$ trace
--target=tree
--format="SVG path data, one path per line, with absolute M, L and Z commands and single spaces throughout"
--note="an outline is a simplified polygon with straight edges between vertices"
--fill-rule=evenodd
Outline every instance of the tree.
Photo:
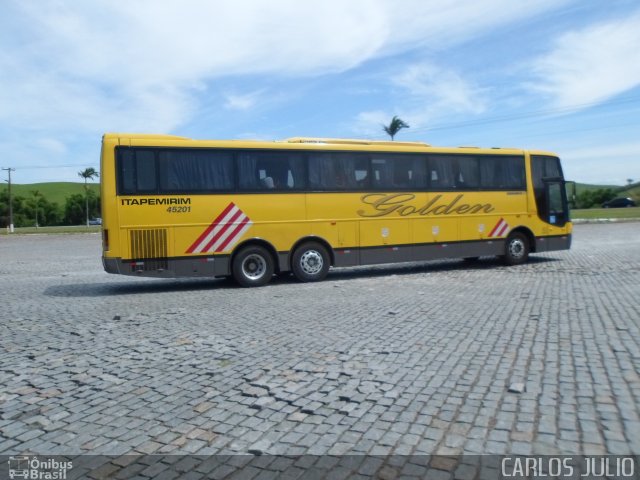
M 35 227 L 37 228 L 39 227 L 39 223 L 38 214 L 40 203 L 43 197 L 41 192 L 38 190 L 31 190 L 30 193 L 32 197 L 30 202 L 30 206 L 33 206 L 35 214 Z
M 586 190 L 579 194 L 576 199 L 576 208 L 580 209 L 593 208 L 599 208 L 601 204 L 610 200 L 616 197 L 616 192 L 610 188 L 604 189 Z
M 631 185 L 632 184 L 634 180 L 631 178 L 629 178 L 626 180 L 628 185 Z
M 383 125 L 383 129 L 390 137 L 393 142 L 395 136 L 401 129 L 406 128 L 410 128 L 409 125 L 397 116 L 393 116 L 393 117 L 389 125 Z
M 90 178 L 92 181 L 95 177 L 99 177 L 98 173 L 93 167 L 89 167 L 82 171 L 78 172 L 79 176 L 84 179 L 85 185 L 85 204 L 86 222 L 86 226 L 89 227 L 89 191 L 87 182 Z
M 12 195 L 13 217 L 13 223 L 15 227 L 23 227 L 31 225 L 25 212 L 26 202 L 24 198 L 18 195 Z M 6 189 L 0 191 L 0 226 L 8 226 L 10 221 L 9 208 L 9 199 L 8 190 Z
M 35 223 L 36 227 L 54 225 L 60 222 L 61 218 L 61 213 L 57 203 L 50 202 L 44 197 L 40 191 L 36 190 L 30 191 L 31 197 L 26 201 L 25 208 L 25 216 L 30 219 L 35 219 Z
M 74 194 L 67 197 L 65 202 L 63 223 L 67 225 L 78 225 L 83 223 L 86 219 L 86 209 L 88 204 L 89 218 L 100 216 L 99 204 L 100 206 L 100 197 L 96 195 L 93 190 L 89 190 L 87 196 L 83 196 L 82 194 Z
M 13 196 L 13 203 L 14 225 L 19 228 L 24 227 L 32 227 L 36 222 L 38 226 L 44 226 L 57 225 L 61 220 L 61 212 L 57 203 L 48 201 L 39 191 L 34 190 L 30 192 L 30 196 L 26 198 L 19 196 Z M 7 189 L 0 191 L 0 227 L 4 227 L 9 224 L 8 203 L 8 194 Z

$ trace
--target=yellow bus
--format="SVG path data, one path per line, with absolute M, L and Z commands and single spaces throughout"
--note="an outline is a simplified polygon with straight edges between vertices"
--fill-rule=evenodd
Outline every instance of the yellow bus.
M 481 256 L 498 255 L 511 265 L 525 263 L 530 253 L 570 249 L 572 231 L 560 159 L 550 152 L 476 147 L 442 148 L 422 143 L 335 139 L 293 138 L 275 142 L 194 140 L 178 136 L 109 133 L 103 136 L 101 159 L 101 190 L 103 229 L 103 266 L 108 273 L 160 277 L 210 277 L 231 276 L 242 286 L 263 286 L 276 274 L 292 272 L 298 280 L 307 282 L 325 279 L 329 268 L 450 258 L 476 259 Z

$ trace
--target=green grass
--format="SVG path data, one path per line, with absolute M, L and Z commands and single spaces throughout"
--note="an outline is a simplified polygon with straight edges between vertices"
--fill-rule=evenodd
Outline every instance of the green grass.
M 91 226 L 87 227 L 83 225 L 79 226 L 53 226 L 34 228 L 36 227 L 28 227 L 14 228 L 14 232 L 13 235 L 32 234 L 65 234 L 88 233 L 98 233 L 102 230 L 100 226 Z M 3 227 L 0 231 L 0 235 L 8 235 L 7 229 Z
M 66 198 L 74 194 L 80 194 L 84 195 L 84 183 L 74 182 L 47 182 L 49 183 L 26 184 L 12 184 L 12 194 L 16 196 L 20 196 L 27 199 L 32 197 L 32 191 L 38 190 L 47 201 L 57 203 L 60 207 L 64 207 Z M 98 195 L 100 188 L 99 183 L 89 181 L 88 185 L 91 190 Z M 0 186 L 0 191 L 5 191 L 9 188 L 6 183 Z
M 612 208 L 606 209 L 600 208 L 571 210 L 571 215 L 572 219 L 640 219 L 640 207 L 634 207 L 632 208 Z

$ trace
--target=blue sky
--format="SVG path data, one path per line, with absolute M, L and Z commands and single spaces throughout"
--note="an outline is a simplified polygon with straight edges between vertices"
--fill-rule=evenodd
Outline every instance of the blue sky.
M 106 132 L 168 133 L 204 139 L 250 138 L 272 140 L 301 136 L 385 139 L 381 126 L 397 114 L 411 126 L 398 135 L 397 140 L 416 140 L 444 146 L 472 145 L 546 149 L 560 154 L 568 178 L 587 183 L 624 184 L 628 178 L 640 180 L 640 3 L 633 1 L 538 0 L 532 3 L 507 0 L 326 0 L 302 2 L 293 0 L 236 0 L 232 2 L 133 0 L 129 2 L 98 1 L 6 0 L 0 3 L 0 167 L 14 167 L 13 182 L 80 181 L 77 172 L 86 167 L 98 168 L 101 135 Z

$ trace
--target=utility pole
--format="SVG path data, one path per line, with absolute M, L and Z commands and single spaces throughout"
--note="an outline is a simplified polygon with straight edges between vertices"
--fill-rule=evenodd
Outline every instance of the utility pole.
M 11 172 L 16 170 L 13 168 L 1 168 L 8 172 L 8 187 L 9 209 L 9 220 L 8 233 L 14 233 L 13 216 L 12 202 L 11 179 Z

